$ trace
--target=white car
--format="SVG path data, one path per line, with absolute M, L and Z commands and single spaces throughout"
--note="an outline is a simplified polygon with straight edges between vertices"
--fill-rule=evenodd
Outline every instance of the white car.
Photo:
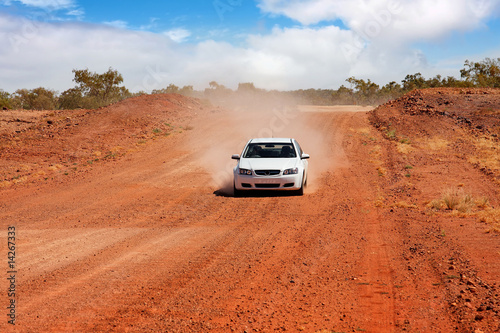
M 259 190 L 281 190 L 296 191 L 297 194 L 302 195 L 307 181 L 307 175 L 309 155 L 304 153 L 299 144 L 295 139 L 287 138 L 259 138 L 249 140 L 242 152 L 241 156 L 237 154 L 232 155 L 232 159 L 239 160 L 234 170 L 234 195 L 239 197 L 244 191 Z

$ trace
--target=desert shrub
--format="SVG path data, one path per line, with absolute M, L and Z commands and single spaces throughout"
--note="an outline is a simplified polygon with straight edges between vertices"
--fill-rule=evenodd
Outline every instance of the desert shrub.
M 481 222 L 488 223 L 491 227 L 490 232 L 500 232 L 500 209 L 486 209 L 478 214 Z
M 59 108 L 62 109 L 72 109 L 83 108 L 85 104 L 84 97 L 83 98 L 82 93 L 79 89 L 73 88 L 65 91 L 60 95 L 59 100 Z
M 7 109 L 11 109 L 12 107 L 12 102 L 9 93 L 4 91 L 0 89 L 0 109 L 7 108 Z
M 485 208 L 489 207 L 489 198 L 485 197 L 481 197 L 481 198 L 475 200 L 476 206 L 479 208 L 485 209 Z
M 462 188 L 450 188 L 443 191 L 442 200 L 446 209 L 451 210 L 456 210 L 463 213 L 469 212 L 474 206 L 474 201 L 471 195 L 467 193 L 466 194 Z
M 464 191 L 463 188 L 453 188 L 448 188 L 443 191 L 440 198 L 432 200 L 428 203 L 427 207 L 437 211 L 442 210 L 458 211 L 460 213 L 468 214 L 480 210 L 485 210 L 489 209 L 489 199 L 486 197 L 481 197 L 476 199 L 470 194 Z
M 56 109 L 57 99 L 56 92 L 45 88 L 39 87 L 31 90 L 25 89 L 19 89 L 12 95 L 13 107 L 16 108 L 30 110 L 51 110 Z

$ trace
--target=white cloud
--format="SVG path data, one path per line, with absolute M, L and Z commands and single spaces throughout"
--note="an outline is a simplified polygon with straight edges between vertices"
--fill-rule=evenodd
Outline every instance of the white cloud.
M 128 24 L 127 22 L 120 20 L 114 20 L 116 21 L 112 21 L 102 22 L 106 25 L 111 26 L 116 28 L 125 29 L 127 28 Z
M 157 74 L 152 82 L 143 80 L 149 75 L 148 68 L 156 68 L 160 65 L 168 68 L 173 64 L 180 63 L 179 54 L 172 49 L 174 43 L 164 36 L 143 32 L 135 32 L 102 25 L 95 25 L 63 22 L 57 23 L 48 23 L 32 21 L 4 15 L 0 15 L 0 43 L 4 46 L 0 52 L 0 88 L 9 91 L 14 91 L 20 88 L 34 88 L 40 86 L 63 91 L 73 86 L 73 69 L 89 68 L 91 71 L 104 72 L 111 66 L 124 75 L 128 87 L 144 85 L 144 91 L 158 88 L 168 85 L 169 81 L 162 81 Z
M 27 6 L 42 8 L 47 9 L 63 9 L 73 7 L 75 5 L 73 0 L 16 0 L 12 1 L 8 1 L 7 4 L 9 4 L 15 1 Z
M 343 2 L 348 3 L 355 0 L 348 1 L 314 0 L 303 1 L 299 0 L 294 0 L 290 1 L 286 0 L 260 0 L 258 6 L 263 12 L 278 15 L 283 15 L 293 19 L 305 25 L 314 24 L 323 21 L 334 20 L 341 17 L 342 13 L 345 6 L 343 6 Z
M 164 35 L 167 36 L 174 41 L 178 43 L 184 42 L 187 38 L 191 36 L 191 32 L 185 29 L 181 28 L 176 28 L 178 29 L 174 29 L 167 31 L 164 32 Z
M 486 19 L 499 10 L 500 6 L 500 0 L 380 0 L 266 0 L 260 0 L 258 6 L 265 13 L 276 15 L 283 15 L 295 20 L 304 25 L 310 25 L 325 21 L 342 20 L 345 26 L 369 40 L 376 38 L 394 38 L 399 41 L 405 40 L 410 42 L 421 39 L 430 39 L 439 38 L 454 31 L 469 31 L 480 27 Z
M 263 62 L 252 56 L 249 61 L 253 66 L 254 79 L 258 86 L 266 86 L 266 82 L 270 81 L 282 89 L 311 87 L 316 88 L 335 88 L 345 83 L 345 79 L 351 76 L 379 81 L 384 84 L 392 80 L 400 80 L 400 75 L 408 70 L 412 71 L 425 65 L 420 59 L 420 55 L 411 49 L 394 47 L 387 50 L 375 44 L 368 45 L 359 41 L 359 37 L 353 32 L 340 29 L 333 26 L 319 28 L 302 28 L 274 29 L 272 34 L 267 36 L 252 36 L 249 40 L 249 44 L 253 52 L 259 54 L 264 53 L 267 59 L 272 59 L 276 61 L 272 71 L 262 66 Z
M 81 18 L 83 17 L 85 13 L 83 9 L 73 9 L 75 10 L 71 10 L 66 13 L 69 16 L 74 16 L 76 18 Z
M 157 23 L 159 20 L 159 18 L 151 17 L 148 24 L 141 25 L 139 28 L 139 30 L 148 31 L 154 30 L 156 27 Z

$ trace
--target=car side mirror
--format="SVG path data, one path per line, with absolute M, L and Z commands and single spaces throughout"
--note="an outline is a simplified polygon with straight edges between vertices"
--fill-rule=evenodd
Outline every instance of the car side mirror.
M 240 155 L 238 154 L 233 154 L 231 158 L 235 160 L 240 160 Z
M 309 159 L 310 158 L 309 154 L 307 154 L 303 153 L 301 157 L 301 159 Z

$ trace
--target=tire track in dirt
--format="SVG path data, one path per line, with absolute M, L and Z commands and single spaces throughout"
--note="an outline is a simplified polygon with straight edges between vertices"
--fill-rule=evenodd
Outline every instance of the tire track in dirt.
M 343 169 L 337 178 L 341 183 L 335 186 L 343 189 L 343 197 L 337 197 L 335 201 L 340 202 L 344 201 L 352 214 L 349 219 L 355 229 L 348 234 L 360 238 L 354 251 L 357 253 L 355 270 L 350 278 L 355 285 L 356 310 L 353 314 L 353 322 L 358 322 L 356 329 L 371 332 L 394 332 L 396 328 L 394 297 L 394 273 L 389 257 L 386 231 L 383 226 L 387 223 L 382 220 L 375 203 L 381 191 L 379 184 L 380 177 L 373 162 L 367 162 L 367 157 L 371 154 L 370 147 L 362 142 L 365 136 L 377 141 L 381 139 L 380 134 L 370 130 L 370 126 L 363 114 L 351 114 L 338 128 L 344 129 L 345 140 L 343 140 L 344 149 L 347 153 L 348 167 Z
M 359 308 L 366 314 L 366 322 L 364 327 L 369 327 L 369 332 L 394 332 L 396 323 L 395 308 L 394 300 L 395 296 L 394 289 L 395 282 L 387 251 L 387 245 L 381 237 L 383 233 L 380 229 L 380 218 L 375 211 L 367 214 L 365 222 L 367 225 L 364 248 L 365 257 L 360 264 L 357 281 L 360 298 Z
M 108 308 L 110 300 L 107 292 L 112 293 L 123 288 L 128 289 L 138 288 L 146 282 L 165 272 L 171 274 L 183 268 L 187 259 L 192 259 L 194 253 L 198 252 L 201 247 L 219 237 L 222 231 L 198 227 L 169 230 L 157 233 L 147 229 L 143 229 L 136 235 L 116 244 L 111 244 L 106 250 L 98 251 L 95 256 L 76 261 L 62 269 L 53 271 L 50 275 L 45 277 L 42 297 L 36 297 L 32 299 L 20 299 L 21 306 L 20 311 L 26 313 L 28 317 L 35 310 L 37 316 L 43 317 L 44 313 L 44 304 L 51 304 L 50 310 L 44 319 L 49 322 L 56 319 L 53 314 L 63 312 L 60 306 L 72 310 L 71 317 L 76 318 L 80 321 L 84 320 L 85 315 L 77 316 L 80 312 L 85 314 L 92 308 Z M 36 283 L 22 286 L 28 290 L 37 290 Z M 85 271 L 77 270 L 81 265 L 90 269 Z M 85 295 L 85 301 L 81 299 L 78 295 Z
M 127 165 L 127 160 L 121 161 L 107 165 L 105 170 L 109 170 L 112 172 L 103 172 L 98 169 L 90 174 L 86 179 L 80 180 L 74 186 L 68 187 L 62 186 L 56 191 L 47 186 L 39 193 L 25 197 L 23 205 L 19 205 L 15 202 L 11 202 L 8 208 L 0 214 L 0 218 L 7 220 L 15 216 L 23 216 L 24 220 L 20 222 L 39 227 L 52 224 L 54 220 L 78 221 L 82 216 L 89 220 L 98 220 L 102 218 L 104 212 L 119 218 L 124 208 L 134 209 L 134 205 L 153 189 L 175 188 L 192 187 L 190 184 L 186 185 L 186 179 L 192 178 L 195 173 L 187 161 L 192 160 L 193 153 L 174 151 L 165 156 L 144 156 L 145 152 L 138 152 L 137 161 L 131 165 Z M 180 192 L 180 197 L 187 197 L 192 192 L 188 189 Z M 9 204 L 9 194 L 6 190 L 4 203 Z M 148 163 L 145 169 L 141 159 L 146 159 Z M 168 182 L 163 181 L 171 174 Z M 162 149 L 163 141 L 157 148 Z M 171 155 L 176 156 L 170 160 Z M 12 189 L 8 191 L 15 193 Z

